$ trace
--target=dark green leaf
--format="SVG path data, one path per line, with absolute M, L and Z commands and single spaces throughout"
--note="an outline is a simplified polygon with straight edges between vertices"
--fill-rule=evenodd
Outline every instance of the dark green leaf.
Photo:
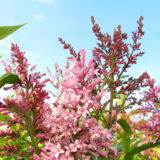
M 126 154 L 130 149 L 131 138 L 130 138 L 132 133 L 131 129 L 127 122 L 125 121 L 127 120 L 121 119 L 120 119 L 117 121 L 122 128 L 123 128 L 124 132 L 123 136 L 122 137 L 123 152 Z
M 137 147 L 138 145 L 141 141 L 142 140 L 140 140 L 136 142 L 130 147 L 130 151 Z
M 14 154 L 14 155 L 9 156 L 6 158 L 4 159 L 7 160 L 13 160 L 13 159 L 18 157 L 18 154 Z
M 127 122 L 123 119 L 120 119 L 117 121 L 119 124 L 123 129 L 126 134 L 130 136 L 132 133 L 131 129 Z
M 132 156 L 134 156 L 136 154 L 140 153 L 142 151 L 146 150 L 150 148 L 155 147 L 159 145 L 160 145 L 160 142 L 152 143 L 154 142 L 150 142 L 148 143 L 147 143 L 135 148 L 126 154 L 124 160 L 130 160 Z
M 7 74 L 3 74 L 0 78 L 0 88 L 6 84 L 20 83 L 21 81 L 18 76 L 18 75 L 11 73 L 5 73 Z

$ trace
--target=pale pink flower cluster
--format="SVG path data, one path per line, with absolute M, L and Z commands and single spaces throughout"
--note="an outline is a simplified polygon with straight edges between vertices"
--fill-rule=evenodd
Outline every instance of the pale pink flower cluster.
M 94 69 L 94 62 L 91 58 L 87 67 L 86 65 L 85 50 L 80 50 L 81 58 L 74 57 L 72 58 L 73 66 L 69 69 L 67 74 L 62 85 L 63 94 L 61 99 L 56 103 L 52 111 L 46 112 L 44 116 L 45 118 L 43 125 L 48 128 L 46 135 L 40 134 L 37 136 L 40 138 L 45 137 L 46 141 L 44 146 L 41 150 L 41 152 L 39 156 L 35 154 L 34 157 L 35 160 L 69 160 L 81 158 L 84 160 L 90 160 L 91 155 L 94 155 L 96 158 L 100 155 L 107 157 L 113 158 L 117 157 L 117 152 L 116 147 L 111 147 L 111 143 L 113 142 L 112 136 L 113 137 L 112 129 L 107 129 L 102 126 L 96 119 L 90 116 L 90 109 L 94 110 L 101 107 L 100 103 L 98 102 L 98 98 L 99 98 L 107 93 L 102 90 L 97 95 L 93 96 L 92 92 L 100 81 L 97 77 L 99 71 Z

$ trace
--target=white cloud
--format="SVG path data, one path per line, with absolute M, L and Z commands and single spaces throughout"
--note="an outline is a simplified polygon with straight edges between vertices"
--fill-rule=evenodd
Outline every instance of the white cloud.
M 9 19 L 9 21 L 8 19 L 9 25 L 14 25 L 14 21 L 15 22 L 13 19 Z
M 40 2 L 45 3 L 53 3 L 53 0 L 40 0 Z
M 44 15 L 42 14 L 38 14 L 34 15 L 35 20 L 36 19 L 40 19 L 44 18 Z
M 33 51 L 29 50 L 31 51 L 26 51 L 25 54 L 26 52 L 25 56 L 29 59 L 29 61 L 34 59 L 35 58 L 39 58 L 41 54 L 41 53 Z

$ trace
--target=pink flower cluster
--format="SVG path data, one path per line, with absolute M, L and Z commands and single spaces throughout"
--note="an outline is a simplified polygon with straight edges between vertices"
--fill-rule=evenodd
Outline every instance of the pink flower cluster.
M 100 154 L 105 157 L 115 158 L 118 154 L 116 148 L 111 146 L 113 134 L 111 129 L 106 129 L 94 118 L 90 116 L 90 110 L 94 110 L 98 108 L 102 107 L 98 101 L 98 99 L 107 93 L 102 90 L 97 96 L 93 96 L 92 92 L 96 87 L 100 80 L 99 78 L 95 78 L 98 74 L 98 70 L 94 68 L 94 62 L 91 58 L 87 67 L 86 64 L 85 51 L 84 49 L 80 51 L 80 60 L 77 59 L 77 57 L 72 57 L 73 65 L 72 67 L 68 69 L 68 73 L 64 80 L 62 86 L 63 94 L 63 98 L 58 101 L 53 108 L 52 112 L 46 112 L 45 115 L 46 117 L 43 123 L 43 125 L 47 127 L 47 135 L 41 134 L 38 135 L 39 138 L 47 137 L 48 138 L 42 151 L 39 156 L 35 154 L 33 159 L 40 160 L 44 159 L 53 160 L 60 160 L 69 159 L 69 160 L 81 158 L 85 160 L 90 160 L 91 155 L 93 155 L 97 158 Z
M 2 137 L 6 137 L 6 142 L 10 139 L 15 139 L 16 141 L 16 138 L 21 137 L 21 133 L 23 133 L 19 130 L 24 130 L 29 133 L 30 138 L 28 139 L 32 139 L 32 143 L 30 143 L 26 138 L 25 140 L 28 144 L 33 150 L 33 152 L 37 152 L 38 154 L 38 149 L 35 138 L 41 127 L 41 124 L 43 120 L 42 117 L 43 113 L 48 109 L 48 104 L 44 101 L 49 98 L 48 93 L 43 89 L 46 83 L 50 79 L 46 79 L 42 81 L 40 79 L 46 74 L 40 74 L 40 72 L 36 72 L 33 74 L 32 70 L 36 67 L 35 66 L 31 67 L 30 71 L 29 69 L 29 65 L 25 56 L 24 57 L 25 53 L 20 51 L 18 46 L 13 44 L 11 48 L 12 52 L 12 63 L 13 63 L 16 70 L 16 72 L 19 76 L 21 80 L 21 84 L 14 84 L 9 87 L 8 87 L 4 89 L 8 89 L 12 88 L 17 89 L 17 95 L 13 97 L 5 98 L 4 97 L 3 102 L 1 102 L 0 108 L 0 112 L 4 115 L 6 120 L 8 121 L 0 124 L 3 125 L 7 125 L 9 129 L 9 127 L 19 124 L 20 125 L 20 129 L 15 132 L 9 132 L 7 129 L 5 132 L 1 132 L 0 136 Z M 5 70 L 9 72 L 12 72 L 11 68 L 13 68 L 9 65 L 6 65 Z M 17 147 L 12 147 L 13 149 L 15 148 L 17 153 Z M 9 119 L 6 115 L 11 116 Z M 19 152 L 21 149 L 21 147 L 19 147 Z M 11 154 L 9 153 L 5 152 L 7 153 L 5 154 Z M 4 148 L 7 146 L 3 146 Z
M 150 78 L 147 81 L 147 83 L 149 87 L 148 91 L 144 91 L 143 93 L 145 101 L 140 109 L 138 109 L 137 113 L 139 113 L 144 116 L 146 117 L 146 122 L 137 129 L 139 129 L 147 132 L 145 134 L 152 137 L 153 141 L 159 141 L 160 137 L 160 103 L 160 86 L 155 86 L 155 80 Z
M 101 80 L 102 81 L 98 84 L 98 88 L 95 93 L 102 88 L 108 91 L 108 97 L 107 101 L 103 103 L 103 108 L 100 112 L 108 115 L 108 121 L 104 120 L 105 125 L 108 129 L 112 127 L 117 118 L 118 113 L 122 112 L 126 109 L 131 108 L 136 104 L 140 105 L 143 100 L 138 98 L 134 95 L 137 91 L 148 85 L 144 82 L 149 78 L 147 72 L 145 72 L 137 78 L 134 78 L 126 73 L 131 66 L 137 62 L 137 58 L 142 56 L 145 53 L 140 51 L 141 44 L 139 41 L 144 34 L 142 21 L 144 17 L 142 17 L 137 21 L 138 25 L 138 29 L 132 33 L 132 43 L 126 43 L 125 41 L 127 38 L 127 34 L 122 32 L 120 24 L 117 28 L 115 28 L 114 32 L 113 37 L 107 33 L 102 33 L 99 24 L 96 23 L 92 15 L 91 20 L 93 25 L 92 29 L 98 41 L 97 45 L 92 51 L 93 60 L 94 62 L 94 66 L 96 73 Z M 71 55 L 76 56 L 80 59 L 80 52 L 76 53 L 76 52 L 70 44 L 66 44 L 66 42 L 60 38 L 59 40 L 63 45 L 64 49 L 69 49 Z M 121 105 L 115 102 L 114 99 L 120 99 L 121 94 L 125 94 L 125 98 Z M 113 109 L 117 112 L 113 118 L 112 114 Z M 125 108 L 124 106 L 125 103 Z

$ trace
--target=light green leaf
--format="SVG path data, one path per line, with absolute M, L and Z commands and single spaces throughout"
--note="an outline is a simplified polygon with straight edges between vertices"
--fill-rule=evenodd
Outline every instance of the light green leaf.
M 125 133 L 127 132 L 125 132 L 122 138 L 123 145 L 123 149 L 124 153 L 127 153 L 129 151 L 130 147 L 130 136 Z
M 28 22 L 21 25 L 9 26 L 0 26 L 0 40 L 6 37 L 21 27 L 28 23 Z
M 123 104 L 126 97 L 126 95 L 124 94 L 120 94 L 120 99 L 118 100 L 118 104 L 121 105 Z
M 0 113 L 0 121 L 6 122 L 7 121 L 2 113 Z
M 13 129 L 11 130 L 16 132 L 16 124 L 14 124 L 9 128 Z

